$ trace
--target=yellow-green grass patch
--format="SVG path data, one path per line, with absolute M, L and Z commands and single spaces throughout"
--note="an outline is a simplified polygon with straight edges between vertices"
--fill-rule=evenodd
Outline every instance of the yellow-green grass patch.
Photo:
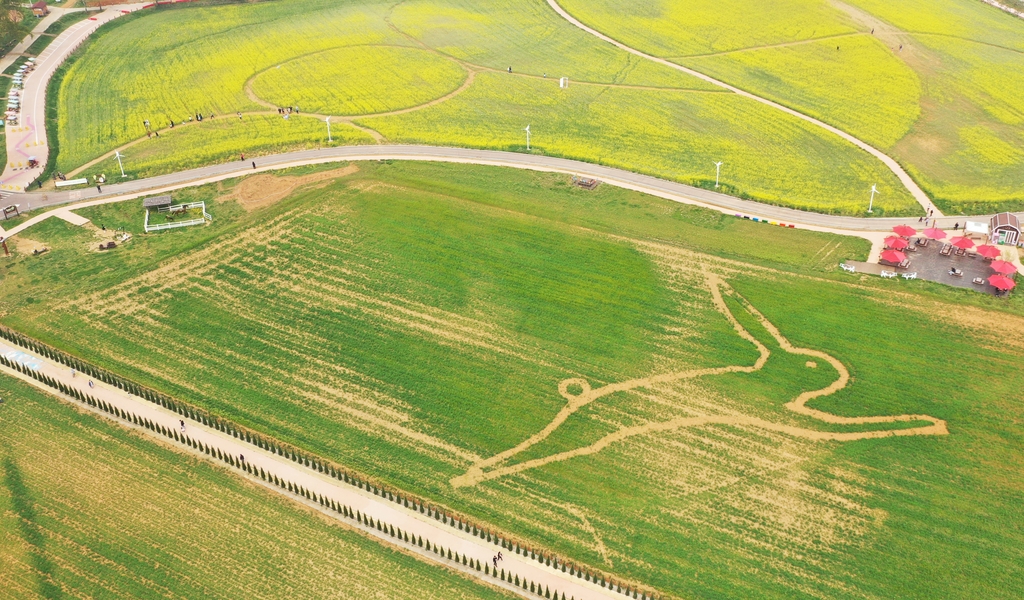
M 572 86 L 567 90 L 558 89 L 557 82 L 507 78 L 504 74 L 479 74 L 471 88 L 442 104 L 402 115 L 363 118 L 356 121 L 380 132 L 391 141 L 521 150 L 526 150 L 524 126 L 531 125 L 533 151 L 624 168 L 706 187 L 714 185 L 714 161 L 724 161 L 721 180 L 729 192 L 765 202 L 831 213 L 863 214 L 865 193 L 877 181 L 883 189 L 882 209 L 890 214 L 915 214 L 920 208 L 893 174 L 878 161 L 833 135 L 803 121 L 737 95 Z
M 198 9 L 166 9 L 144 11 L 113 21 L 100 30 L 71 64 L 57 95 L 61 168 L 66 171 L 83 164 L 121 145 L 146 135 L 144 120 L 149 120 L 153 127 L 164 130 L 172 119 L 176 124 L 198 113 L 222 115 L 267 109 L 246 96 L 245 83 L 252 77 L 287 60 L 343 46 L 371 44 L 413 44 L 387 26 L 384 15 L 392 4 L 368 0 L 340 3 L 327 0 L 306 0 L 302 2 L 209 6 Z
M 133 177 L 146 177 L 240 159 L 244 153 L 247 163 L 261 154 L 342 145 L 371 144 L 375 142 L 371 136 L 343 122 L 333 122 L 330 129 L 333 142 L 328 143 L 326 124 L 320 119 L 303 115 L 290 115 L 288 119 L 276 114 L 246 114 L 240 119 L 234 115 L 224 115 L 198 122 L 193 122 L 162 131 L 160 136 L 144 139 L 122 151 L 122 163 L 126 173 Z M 84 170 L 83 175 L 120 173 L 116 157 L 112 156 Z M 73 164 L 58 162 L 60 168 L 70 170 Z
M 850 33 L 856 29 L 843 14 L 824 0 L 785 0 L 769 3 L 752 3 L 739 0 L 654 0 L 627 6 L 613 0 L 559 0 L 559 4 L 568 12 L 583 23 L 619 41 L 653 55 L 664 57 L 677 57 L 750 48 Z
M 920 113 L 921 84 L 915 72 L 896 56 L 886 44 L 868 34 L 802 44 L 734 52 L 712 56 L 680 59 L 683 64 L 764 97 L 772 99 L 823 120 L 879 148 L 888 149 L 907 133 Z
M 390 19 L 401 31 L 432 48 L 469 63 L 505 71 L 510 66 L 514 72 L 552 78 L 568 77 L 571 83 L 581 81 L 690 89 L 716 89 L 712 85 L 694 77 L 619 50 L 594 38 L 565 21 L 541 0 L 514 2 L 507 0 L 408 0 L 397 5 Z

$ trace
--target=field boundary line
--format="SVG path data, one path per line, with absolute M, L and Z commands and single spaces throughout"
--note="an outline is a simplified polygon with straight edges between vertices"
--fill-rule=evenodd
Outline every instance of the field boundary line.
M 930 209 L 938 216 L 944 216 L 927 195 L 897 161 L 875 147 L 844 131 L 808 115 L 779 103 L 736 87 L 698 71 L 635 49 L 586 25 L 571 15 L 554 0 L 547 0 L 548 5 L 557 13 L 573 25 L 592 35 L 625 51 L 688 74 L 747 98 L 769 106 L 824 129 L 859 147 L 879 160 L 896 175 L 899 180 L 921 206 L 926 214 Z

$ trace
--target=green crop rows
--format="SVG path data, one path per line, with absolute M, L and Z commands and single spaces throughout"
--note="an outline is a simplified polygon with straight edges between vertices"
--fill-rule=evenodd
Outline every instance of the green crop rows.
M 0 514 L 0 583 L 9 597 L 27 598 L 88 597 L 145 597 L 226 598 L 289 596 L 347 598 L 502 598 L 506 596 L 376 543 L 297 507 L 206 462 L 171 451 L 62 403 L 4 374 L 0 380 Z
M 369 0 L 340 4 L 318 0 L 143 11 L 105 26 L 71 64 L 56 95 L 59 119 L 57 167 L 68 173 L 125 144 L 142 139 L 133 148 L 145 155 L 137 165 L 130 156 L 126 162 L 133 175 L 140 176 L 291 147 L 324 143 L 326 128 L 313 123 L 301 132 L 281 119 L 274 106 L 299 106 L 301 111 L 335 115 L 338 131 L 346 131 L 343 116 L 377 132 L 382 142 L 436 144 L 525 151 L 525 126 L 533 128 L 532 151 L 613 165 L 706 187 L 714 185 L 714 162 L 723 160 L 726 191 L 770 203 L 834 213 L 864 214 L 866 193 L 874 183 L 883 192 L 875 206 L 877 214 L 917 214 L 921 208 L 883 164 L 832 134 L 759 103 L 731 94 L 693 77 L 614 48 L 566 23 L 543 2 L 414 0 L 396 5 Z M 165 127 L 197 113 L 228 115 L 269 110 L 268 126 L 242 138 L 220 128 L 205 127 L 181 141 L 184 131 Z M 891 110 L 898 124 L 882 135 L 895 139 L 915 115 L 901 107 Z M 373 132 L 352 132 L 335 143 L 365 143 Z M 161 138 L 145 139 L 144 120 L 161 129 Z M 557 86 L 561 76 L 570 78 L 569 90 Z M 359 115 L 400 110 L 407 112 L 369 117 Z M 108 57 L 128 55 L 134 60 L 113 62 Z M 160 33 L 175 30 L 173 44 Z M 850 117 L 858 123 L 869 117 Z
M 564 176 L 455 165 L 370 163 L 337 182 L 301 191 L 269 208 L 246 214 L 213 185 L 198 189 L 185 199 L 207 199 L 215 223 L 189 231 L 139 237 L 117 253 L 87 253 L 90 233 L 57 220 L 30 231 L 53 251 L 38 259 L 18 251 L 8 276 L 19 292 L 5 292 L 5 323 L 146 384 L 613 574 L 648 584 L 673 596 L 790 597 L 1005 596 L 1024 560 L 1019 508 L 1024 490 L 1015 469 L 1021 458 L 1019 345 L 1005 333 L 1024 331 L 1021 303 L 944 290 L 924 282 L 863 281 L 836 274 L 836 262 L 866 250 L 839 237 L 761 225 L 604 186 L 592 192 L 571 187 Z M 564 405 L 558 382 L 576 376 L 596 386 L 678 370 L 752 364 L 758 354 L 715 307 L 706 276 L 720 275 L 736 294 L 724 298 L 729 310 L 772 354 L 762 370 L 666 383 L 606 396 L 575 413 L 546 440 L 511 460 L 511 465 L 584 447 L 617 430 L 695 414 L 749 415 L 776 423 L 825 431 L 863 431 L 813 422 L 783 407 L 799 393 L 824 387 L 837 377 L 830 365 L 784 351 L 742 305 L 740 294 L 796 345 L 817 349 L 839 359 L 854 377 L 846 387 L 812 405 L 845 416 L 925 414 L 948 421 L 950 436 L 820 442 L 748 426 L 706 425 L 636 435 L 595 452 L 456 489 L 450 482 L 479 460 L 507 450 L 542 429 Z M 134 202 L 82 210 L 93 222 L 139 230 L 139 204 Z M 952 359 L 970 369 L 945 369 Z

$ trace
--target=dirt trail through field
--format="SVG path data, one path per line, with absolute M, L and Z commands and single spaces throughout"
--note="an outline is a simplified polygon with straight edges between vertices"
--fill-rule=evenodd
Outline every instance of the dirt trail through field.
M 759 357 L 752 366 L 730 366 L 682 371 L 626 381 L 592 389 L 586 380 L 574 378 L 563 380 L 559 385 L 559 392 L 568 403 L 544 429 L 513 448 L 483 460 L 472 466 L 466 473 L 451 480 L 453 487 L 471 486 L 483 481 L 499 478 L 549 464 L 599 452 L 610 445 L 634 436 L 674 430 L 680 428 L 715 424 L 756 427 L 816 441 L 844 441 L 910 435 L 947 435 L 948 431 L 944 421 L 927 415 L 907 415 L 860 417 L 842 417 L 807 407 L 806 403 L 813 399 L 830 395 L 844 388 L 849 383 L 849 372 L 840 361 L 823 352 L 793 346 L 770 321 L 715 274 L 707 274 L 707 281 L 715 308 L 725 316 L 739 335 L 758 349 Z M 722 295 L 722 290 L 739 301 L 746 311 L 758 321 L 787 353 L 810 356 L 826 361 L 840 374 L 833 383 L 822 389 L 804 392 L 784 406 L 791 411 L 832 424 L 852 425 L 924 421 L 932 424 L 913 428 L 854 432 L 828 432 L 771 422 L 757 417 L 728 415 L 705 415 L 686 417 L 622 428 L 587 446 L 485 471 L 510 459 L 547 438 L 579 409 L 606 395 L 638 388 L 651 388 L 658 384 L 728 373 L 752 373 L 760 370 L 768 360 L 771 351 L 739 323 L 726 304 Z M 574 386 L 583 390 L 575 394 L 569 391 Z

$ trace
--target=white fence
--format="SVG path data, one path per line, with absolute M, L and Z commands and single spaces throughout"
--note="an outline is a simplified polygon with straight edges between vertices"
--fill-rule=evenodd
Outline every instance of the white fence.
M 187 211 L 194 208 L 201 208 L 202 212 L 203 218 L 192 219 L 185 221 L 155 224 L 150 225 L 149 220 L 150 210 L 146 210 L 145 214 L 144 229 L 147 233 L 151 232 L 204 224 L 208 221 L 212 221 L 212 216 L 206 212 L 205 206 L 205 202 L 194 202 L 183 204 L 158 208 L 157 212 L 165 213 L 177 210 L 183 210 Z

